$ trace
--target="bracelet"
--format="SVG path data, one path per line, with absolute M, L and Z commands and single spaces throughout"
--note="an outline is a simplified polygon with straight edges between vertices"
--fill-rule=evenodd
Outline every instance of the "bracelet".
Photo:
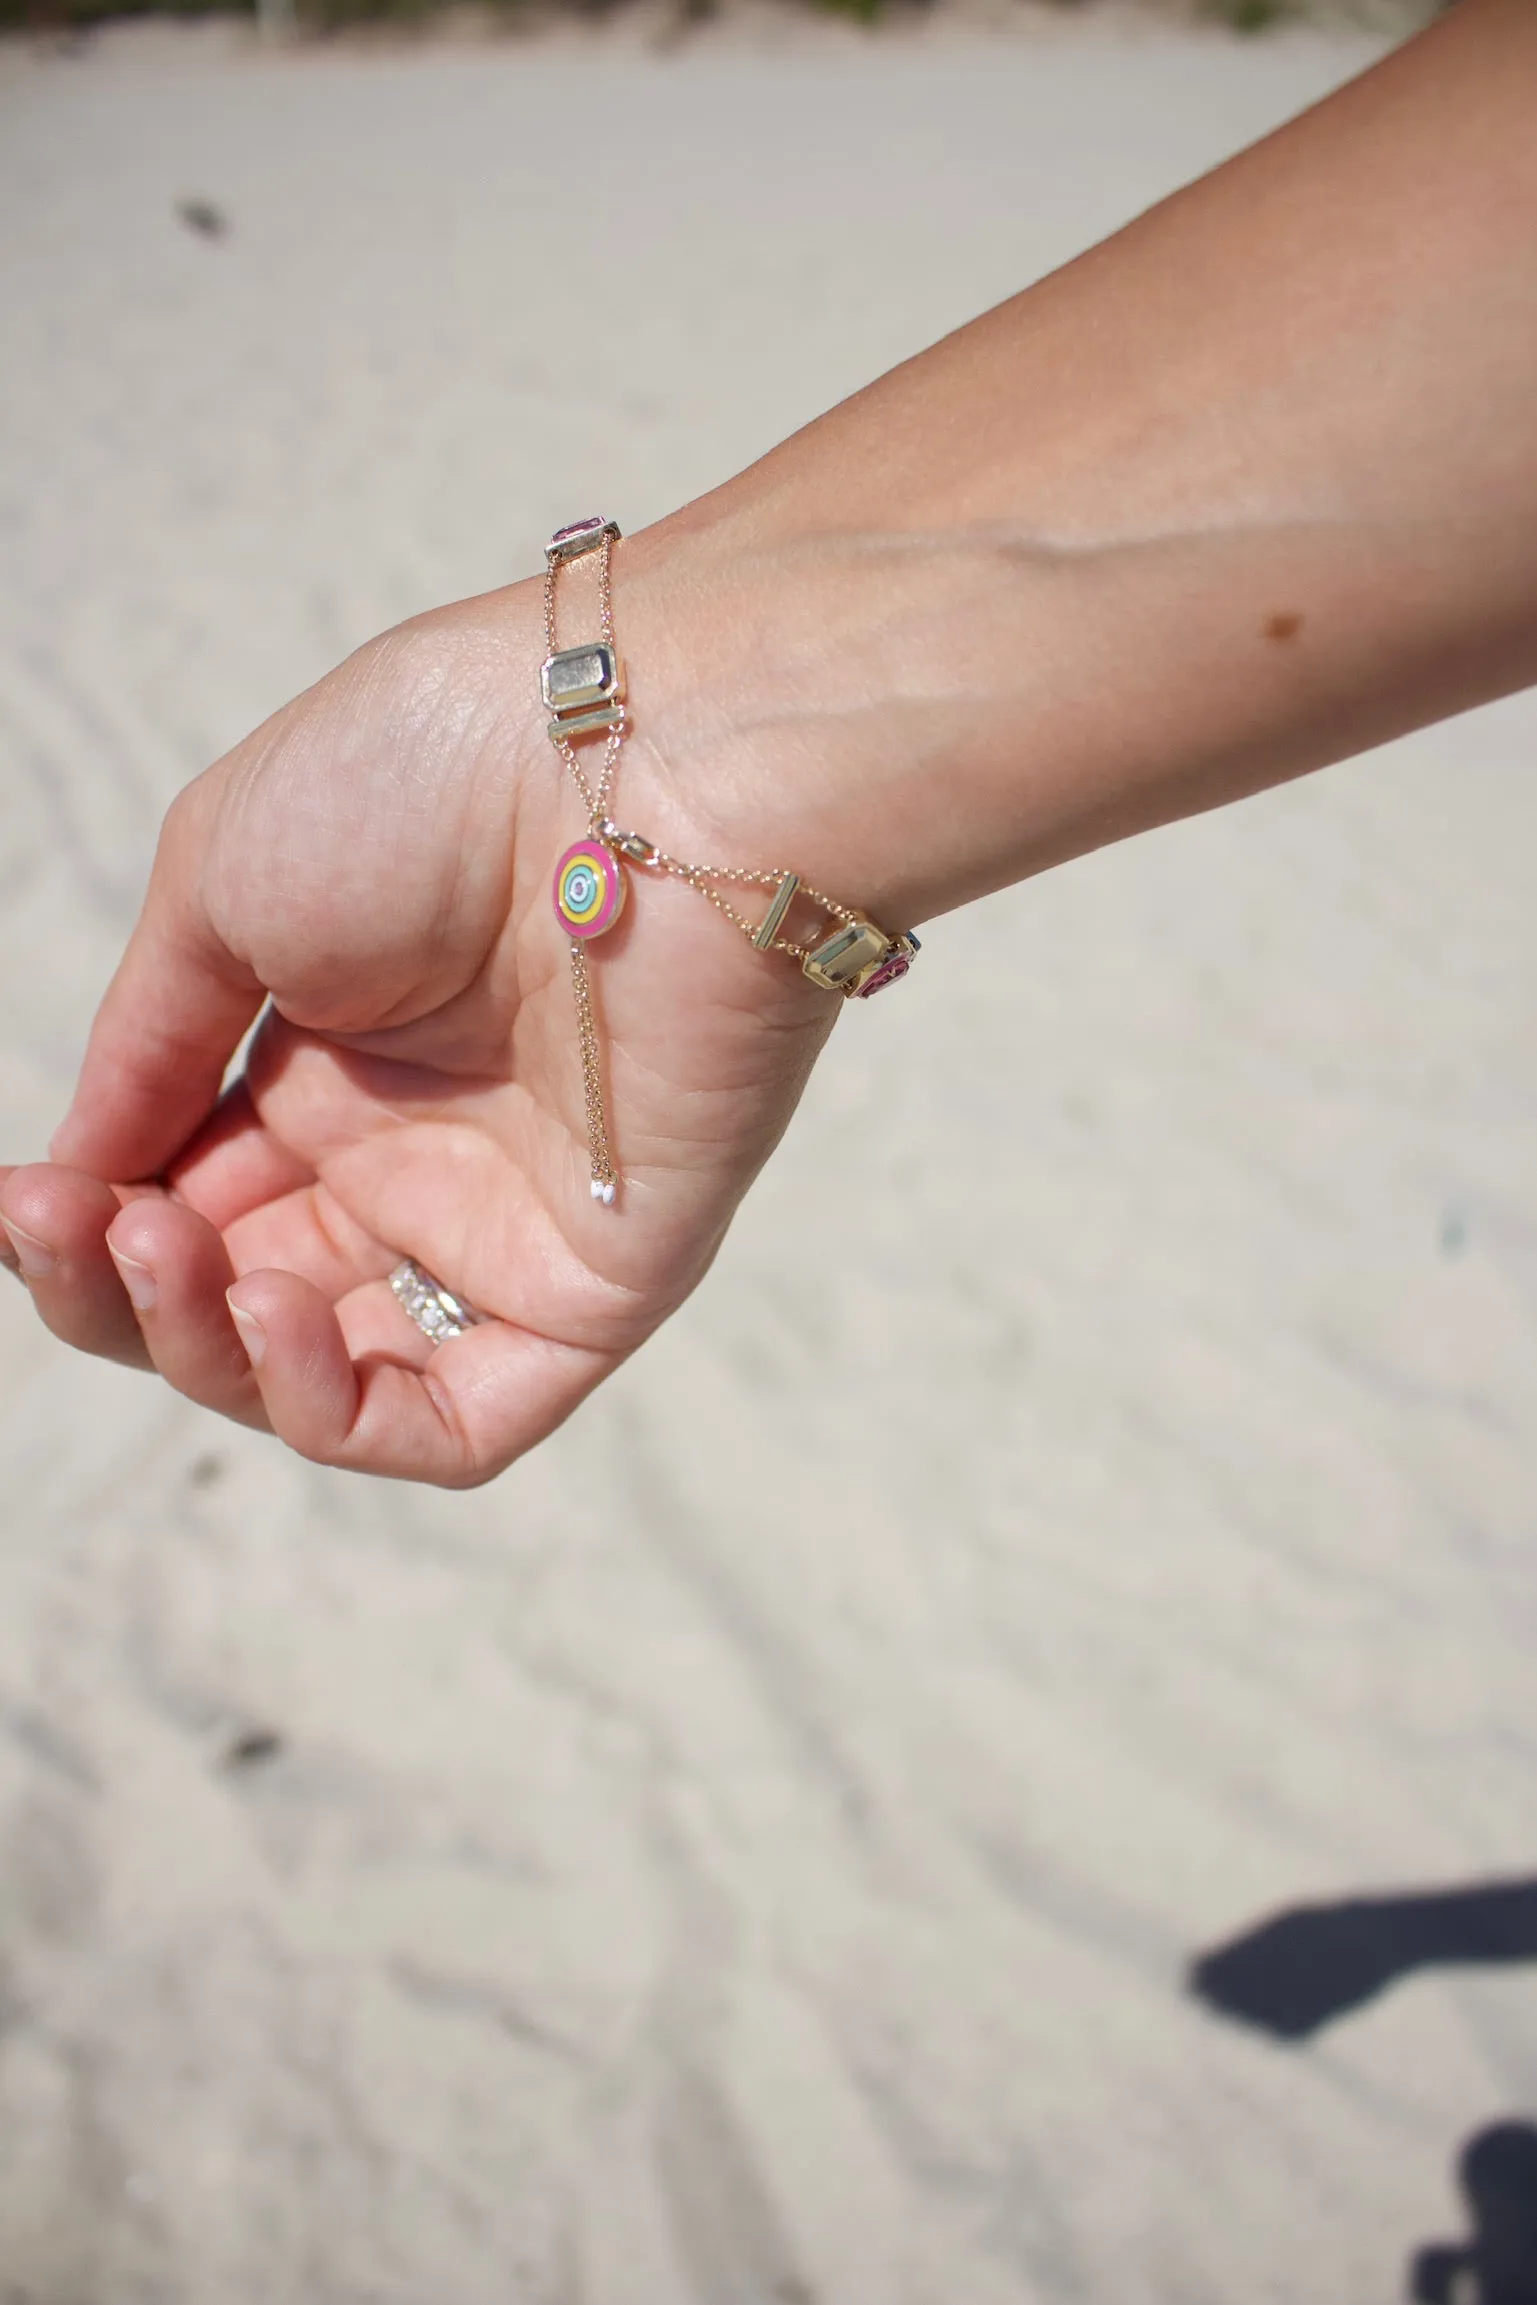
M 570 774 L 587 814 L 587 834 L 564 852 L 556 865 L 552 892 L 556 917 L 569 940 L 594 1200 L 614 1206 L 619 1182 L 608 1139 L 599 1046 L 585 946 L 614 926 L 626 908 L 628 865 L 669 874 L 697 889 L 758 951 L 783 953 L 798 961 L 805 976 L 822 990 L 864 999 L 906 976 L 921 944 L 913 932 L 889 934 L 864 915 L 808 886 L 795 871 L 694 865 L 671 856 L 641 834 L 621 829 L 608 810 L 625 734 L 623 669 L 614 640 L 610 552 L 622 534 L 616 522 L 595 515 L 557 530 L 545 547 L 544 609 L 547 653 L 539 677 L 551 741 Z M 599 638 L 562 649 L 557 646 L 556 591 L 559 571 L 591 552 L 598 555 Z M 815 941 L 807 944 L 781 932 L 797 899 L 821 913 L 827 925 Z M 723 888 L 771 891 L 764 917 L 754 925 L 723 892 Z M 603 739 L 602 759 L 590 780 L 576 747 L 596 736 Z

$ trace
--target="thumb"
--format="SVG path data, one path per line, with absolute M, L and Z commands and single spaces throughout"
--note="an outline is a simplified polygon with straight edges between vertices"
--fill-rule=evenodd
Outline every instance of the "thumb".
M 230 952 L 215 929 L 204 904 L 207 811 L 195 784 L 174 802 L 162 832 L 142 912 L 95 1019 L 70 1109 L 51 1140 L 50 1157 L 108 1180 L 127 1181 L 159 1173 L 217 1101 L 226 1065 L 264 999 L 264 989 L 249 966 Z

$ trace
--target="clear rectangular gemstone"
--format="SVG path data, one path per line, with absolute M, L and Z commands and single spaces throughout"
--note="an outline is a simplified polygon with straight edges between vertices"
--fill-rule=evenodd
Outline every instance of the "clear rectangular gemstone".
M 823 989 L 849 993 L 870 977 L 886 958 L 891 940 L 875 924 L 858 919 L 839 929 L 804 957 L 803 973 Z
M 557 652 L 546 659 L 541 671 L 541 691 L 546 708 L 558 715 L 612 702 L 620 692 L 620 671 L 616 651 L 605 642 L 596 642 Z

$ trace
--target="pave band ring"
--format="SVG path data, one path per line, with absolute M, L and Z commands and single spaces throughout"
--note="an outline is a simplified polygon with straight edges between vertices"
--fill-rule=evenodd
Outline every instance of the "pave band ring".
M 389 1285 L 405 1312 L 434 1344 L 463 1334 L 486 1317 L 447 1289 L 413 1259 L 403 1259 L 389 1275 Z

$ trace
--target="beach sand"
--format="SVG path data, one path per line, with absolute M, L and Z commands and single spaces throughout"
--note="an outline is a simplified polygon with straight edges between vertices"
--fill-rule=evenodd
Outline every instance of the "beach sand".
M 1382 1919 L 1302 1941 L 1301 1995 L 1360 2001 L 1293 2042 L 1193 1998 L 1186 1966 L 1286 1909 L 1537 1874 L 1537 908 L 1537 700 L 1528 697 L 1229 812 L 1090 859 L 935 926 L 910 987 L 843 1024 L 791 1134 L 696 1301 L 559 1436 L 484 1492 L 446 1496 L 336 1477 L 51 1341 L 0 1281 L 0 2299 L 23 2305 L 1392 2305 L 1415 2247 L 1462 2231 L 1452 2161 L 1480 2125 L 1537 2107 L 1537 1970 L 1440 1965 L 1359 1997 L 1395 1960 Z M 644 18 L 532 40 L 260 51 L 227 25 L 0 47 L 0 1078 L 8 1159 L 40 1155 L 177 786 L 380 625 L 531 569 L 553 524 L 599 506 L 635 527 L 723 476 L 834 398 L 1059 261 L 1368 61 L 1364 38 L 1234 39 L 1067 14 L 859 33 L 786 15 L 742 18 L 669 45 Z M 222 237 L 177 220 L 183 200 L 217 204 Z

